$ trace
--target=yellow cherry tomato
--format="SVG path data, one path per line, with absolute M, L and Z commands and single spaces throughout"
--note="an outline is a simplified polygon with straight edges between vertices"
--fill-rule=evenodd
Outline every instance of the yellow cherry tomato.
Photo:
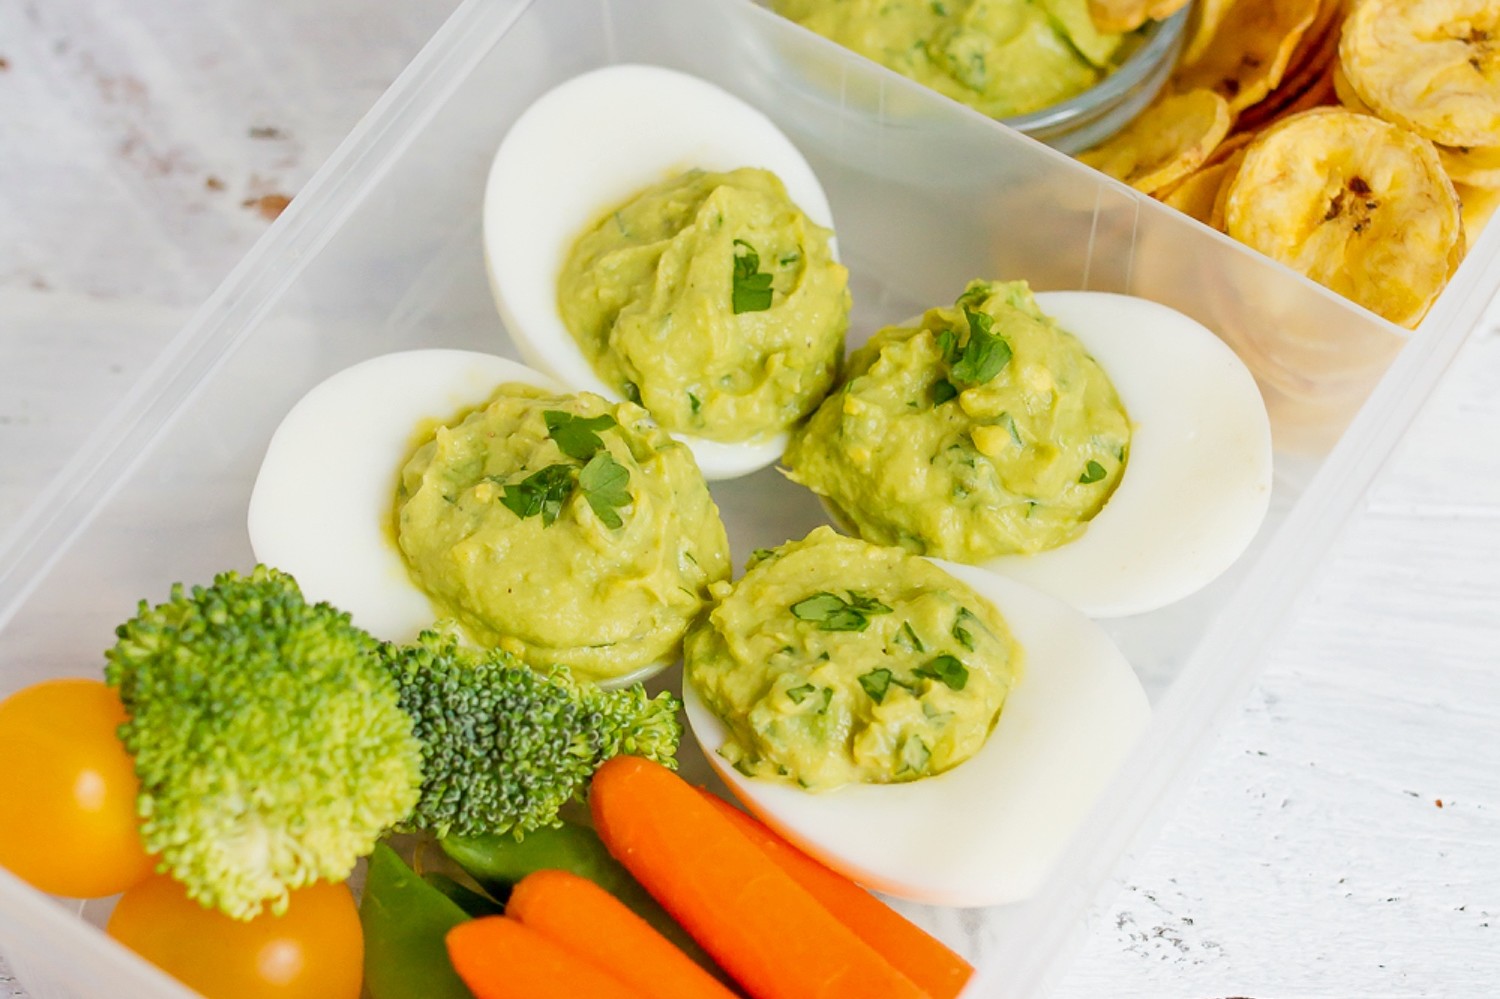
M 318 883 L 292 892 L 286 913 L 278 917 L 267 912 L 243 922 L 205 908 L 187 896 L 179 882 L 159 874 L 124 892 L 107 925 L 107 933 L 209 999 L 358 999 L 362 985 L 363 941 L 357 910 L 350 891 L 344 884 Z
M 149 876 L 153 864 L 141 845 L 135 807 L 138 785 L 131 760 L 115 732 L 128 719 L 116 692 L 101 681 L 64 678 L 26 687 L 0 703 L 0 861 L 1 865 L 41 890 L 70 897 L 91 898 L 119 893 Z

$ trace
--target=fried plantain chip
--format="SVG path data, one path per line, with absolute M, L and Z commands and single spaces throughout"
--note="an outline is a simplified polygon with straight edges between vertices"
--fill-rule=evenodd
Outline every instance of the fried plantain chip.
M 1455 185 L 1462 207 L 1462 214 L 1467 240 L 1467 245 L 1471 245 L 1500 205 L 1500 188 L 1482 188 L 1459 184 Z
M 1380 116 L 1442 145 L 1470 147 L 1500 147 L 1500 4 L 1493 0 L 1360 0 L 1344 24 L 1339 57 L 1350 88 Z
M 1228 176 L 1239 164 L 1226 161 L 1204 166 L 1175 185 L 1161 196 L 1163 203 L 1207 225 L 1212 225 L 1213 211 L 1219 192 Z
M 1230 183 L 1223 208 L 1226 233 L 1399 325 L 1415 326 L 1445 286 L 1464 249 L 1459 200 L 1430 143 L 1390 122 L 1341 108 L 1318 108 L 1279 121 L 1246 148 L 1245 160 Z
M 1189 0 L 1088 0 L 1088 14 L 1098 30 L 1105 33 L 1122 33 L 1135 30 L 1149 20 L 1162 20 L 1186 6 Z
M 1079 155 L 1080 160 L 1142 191 L 1153 193 L 1199 168 L 1227 134 L 1230 124 L 1228 106 L 1222 97 L 1207 90 L 1198 89 L 1159 100 L 1129 124 L 1124 130 L 1094 149 Z
M 1195 60 L 1181 64 L 1174 78 L 1177 89 L 1207 88 L 1225 97 L 1231 113 L 1236 115 L 1262 99 L 1282 81 L 1299 43 L 1320 13 L 1321 0 L 1236 0 L 1225 14 L 1213 36 Z
M 1457 184 L 1482 188 L 1500 188 L 1500 147 L 1453 147 L 1438 145 L 1437 150 L 1441 161 L 1450 178 Z

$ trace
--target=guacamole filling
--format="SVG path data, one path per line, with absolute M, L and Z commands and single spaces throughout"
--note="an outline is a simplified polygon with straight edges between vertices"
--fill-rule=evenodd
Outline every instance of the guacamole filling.
M 1124 472 L 1130 437 L 1129 419 L 1109 379 L 1077 340 L 1040 311 L 1025 282 L 971 282 L 953 308 L 930 309 L 917 325 L 886 328 L 850 356 L 844 384 L 793 437 L 784 458 L 791 478 L 823 496 L 837 516 L 868 541 L 970 563 L 1005 554 L 1031 553 L 1054 548 L 1078 537 L 1110 497 Z
M 742 579 L 731 588 L 707 618 L 690 633 L 685 644 L 686 676 L 730 733 L 719 754 L 746 776 L 779 780 L 819 792 L 851 783 L 902 783 L 941 773 L 971 757 L 985 743 L 1020 668 L 1021 652 L 996 609 L 976 592 L 924 559 L 838 535 L 825 526 L 799 541 L 756 554 Z
M 786 17 L 928 87 L 994 118 L 1008 117 L 1036 111 L 1072 97 L 1095 85 L 1118 63 L 1124 36 L 1099 32 L 1088 15 L 1087 0 L 774 0 L 774 8 Z
M 595 680 L 622 676 L 677 655 L 684 632 L 709 599 L 709 584 L 729 576 L 728 542 L 718 512 L 690 452 L 657 427 L 644 410 L 630 403 L 613 404 L 593 394 L 559 395 L 523 384 L 502 385 L 488 404 L 429 434 L 401 470 L 395 509 L 396 539 L 413 579 L 430 596 L 440 615 L 454 619 L 477 643 L 504 648 L 534 665 L 564 664 L 582 676 Z
M 560 275 L 558 301 L 562 318 L 602 381 L 641 404 L 668 430 L 726 442 L 755 441 L 784 431 L 814 410 L 837 376 L 850 304 L 846 270 L 832 258 L 831 231 L 815 224 L 789 199 L 780 179 L 765 170 L 745 168 L 722 174 L 691 170 L 650 188 L 603 217 L 573 247 Z

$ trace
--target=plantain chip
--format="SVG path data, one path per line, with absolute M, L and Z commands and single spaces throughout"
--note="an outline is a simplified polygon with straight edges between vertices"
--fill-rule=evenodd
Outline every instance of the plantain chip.
M 1079 155 L 1080 160 L 1142 191 L 1154 192 L 1198 169 L 1227 134 L 1230 124 L 1228 106 L 1222 97 L 1210 91 L 1199 89 L 1161 99 L 1130 123 L 1124 130 L 1094 149 Z
M 1390 122 L 1341 108 L 1318 108 L 1281 120 L 1252 142 L 1225 195 L 1224 222 L 1228 234 L 1399 325 L 1415 326 L 1445 286 L 1464 250 L 1459 200 L 1430 143 Z
M 1189 0 L 1088 0 L 1088 13 L 1096 28 L 1103 33 L 1123 33 L 1135 30 L 1149 20 L 1162 20 L 1186 6 Z
M 1204 166 L 1175 185 L 1161 196 L 1163 203 L 1207 225 L 1212 225 L 1213 209 L 1219 192 L 1230 174 L 1239 164 L 1226 161 Z
M 1500 3 L 1495 0 L 1360 0 L 1344 23 L 1339 56 L 1349 87 L 1379 116 L 1443 145 L 1467 147 L 1500 147 Z
M 1236 115 L 1262 99 L 1280 83 L 1302 38 L 1320 13 L 1321 0 L 1236 0 L 1225 14 L 1216 31 L 1202 52 L 1194 61 L 1181 63 L 1174 79 L 1177 89 L 1207 88 L 1225 97 L 1231 113 Z
M 1469 245 L 1474 241 L 1500 205 L 1500 188 L 1482 188 L 1459 184 L 1455 186 L 1461 202 L 1463 222 Z
M 1457 184 L 1482 188 L 1500 188 L 1500 147 L 1453 147 L 1438 145 L 1437 149 L 1440 160 L 1449 176 Z
M 1227 232 L 1225 218 L 1228 195 L 1244 161 L 1249 144 L 1236 150 L 1223 162 L 1226 168 L 1221 184 L 1211 208 L 1208 223 L 1211 227 L 1223 232 Z
M 1217 33 L 1234 0 L 1198 0 L 1193 7 L 1187 27 L 1187 37 L 1179 62 L 1185 65 L 1199 61 Z

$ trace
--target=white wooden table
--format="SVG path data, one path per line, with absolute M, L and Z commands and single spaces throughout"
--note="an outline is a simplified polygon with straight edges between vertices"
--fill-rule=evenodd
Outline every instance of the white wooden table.
M 1500 313 L 1493 307 L 1373 491 L 1234 724 L 1228 726 L 1179 810 L 1127 881 L 1058 993 L 1066 997 L 1454 997 L 1500 993 Z M 246 249 L 450 11 L 448 0 L 0 0 L 0 520 L 13 518 Z M 0 961 L 0 999 L 23 995 Z

